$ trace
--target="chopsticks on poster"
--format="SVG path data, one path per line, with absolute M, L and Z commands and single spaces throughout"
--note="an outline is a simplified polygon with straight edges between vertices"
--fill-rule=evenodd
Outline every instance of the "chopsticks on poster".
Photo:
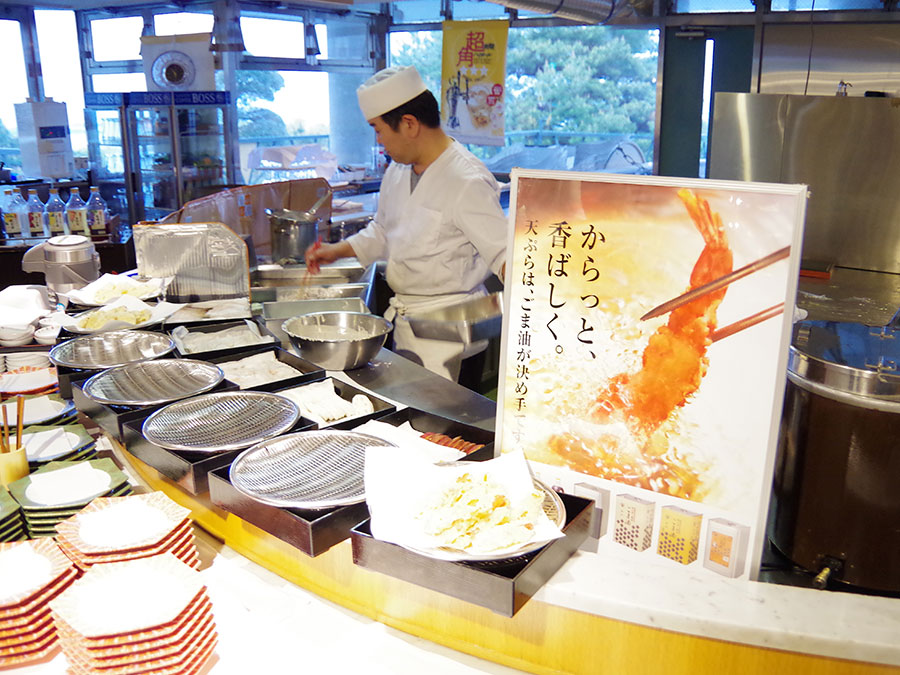
M 756 261 L 748 264 L 726 275 L 700 286 L 659 305 L 640 317 L 642 321 L 657 317 L 667 313 L 698 298 L 722 288 L 738 280 L 790 256 L 790 246 L 786 246 Z M 757 316 L 753 315 L 744 321 Z M 766 319 L 758 319 L 757 323 Z M 765 317 L 769 318 L 775 314 Z
M 782 313 L 784 309 L 784 303 L 780 303 L 757 313 L 721 328 L 714 330 L 710 335 L 711 342 L 714 342 L 730 336 L 740 331 L 774 317 Z

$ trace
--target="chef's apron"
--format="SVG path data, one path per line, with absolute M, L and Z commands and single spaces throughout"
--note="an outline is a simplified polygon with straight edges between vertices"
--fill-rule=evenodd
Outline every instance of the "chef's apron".
M 461 293 L 438 296 L 415 296 L 398 294 L 390 299 L 390 305 L 383 316 L 394 323 L 394 352 L 454 382 L 458 380 L 462 360 L 476 354 L 487 348 L 488 340 L 483 340 L 468 344 L 458 342 L 421 338 L 415 335 L 409 323 L 409 318 L 421 313 L 438 310 L 467 300 L 488 295 L 483 285 L 468 293 Z

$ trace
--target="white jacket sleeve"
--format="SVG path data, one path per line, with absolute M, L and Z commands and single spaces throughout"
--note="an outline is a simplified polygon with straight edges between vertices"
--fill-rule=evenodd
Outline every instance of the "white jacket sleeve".
M 477 176 L 466 182 L 454 208 L 454 221 L 469 239 L 492 272 L 500 276 L 501 267 L 505 261 L 508 233 L 508 220 L 500 205 L 498 191 L 485 177 Z

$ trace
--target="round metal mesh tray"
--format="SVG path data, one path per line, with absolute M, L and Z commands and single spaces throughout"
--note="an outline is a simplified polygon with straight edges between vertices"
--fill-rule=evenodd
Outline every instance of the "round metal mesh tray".
M 145 331 L 129 330 L 107 332 L 75 338 L 56 345 L 49 351 L 49 358 L 54 364 L 77 369 L 101 370 L 120 365 L 158 358 L 172 352 L 175 348 L 175 343 L 166 335 Z
M 231 465 L 229 478 L 234 487 L 249 497 L 266 504 L 280 507 L 306 509 L 322 509 L 358 503 L 365 501 L 364 480 L 365 447 L 394 445 L 390 442 L 365 434 L 347 431 L 318 430 L 295 433 L 262 442 L 244 451 Z
M 448 559 L 447 554 L 451 554 L 452 559 L 462 562 L 469 562 L 477 566 L 489 568 L 499 568 L 519 563 L 523 557 L 545 546 L 547 542 L 524 543 L 520 548 L 512 552 L 508 551 L 496 555 L 482 554 L 468 554 L 460 550 L 439 548 L 435 550 L 422 549 L 405 546 L 410 550 L 424 556 L 442 559 Z M 551 488 L 534 478 L 535 487 L 544 493 L 542 508 L 546 516 L 561 530 L 565 526 L 566 518 L 565 506 L 558 494 Z
M 288 431 L 299 418 L 299 408 L 286 397 L 271 393 L 250 391 L 208 393 L 207 394 L 172 403 L 150 415 L 142 425 L 143 437 L 156 445 L 167 449 L 211 453 L 242 449 Z
M 128 364 L 107 369 L 89 378 L 83 386 L 83 393 L 94 401 L 107 405 L 141 406 L 156 405 L 173 401 L 209 391 L 224 379 L 223 371 L 212 363 L 187 359 L 165 359 Z

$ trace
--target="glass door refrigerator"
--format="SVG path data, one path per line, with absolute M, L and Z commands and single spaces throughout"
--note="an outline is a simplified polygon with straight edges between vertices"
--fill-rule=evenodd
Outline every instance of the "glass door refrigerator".
M 125 95 L 121 93 L 96 93 L 86 92 L 85 97 L 85 124 L 88 141 L 91 174 L 90 178 L 92 183 L 99 186 L 101 195 L 106 202 L 111 216 L 119 216 L 120 220 L 129 223 L 135 223 L 129 197 L 133 193 L 132 177 L 128 161 L 127 134 L 125 128 Z M 82 190 L 82 198 L 86 200 L 89 196 Z M 60 194 L 64 200 L 68 200 L 68 194 Z

